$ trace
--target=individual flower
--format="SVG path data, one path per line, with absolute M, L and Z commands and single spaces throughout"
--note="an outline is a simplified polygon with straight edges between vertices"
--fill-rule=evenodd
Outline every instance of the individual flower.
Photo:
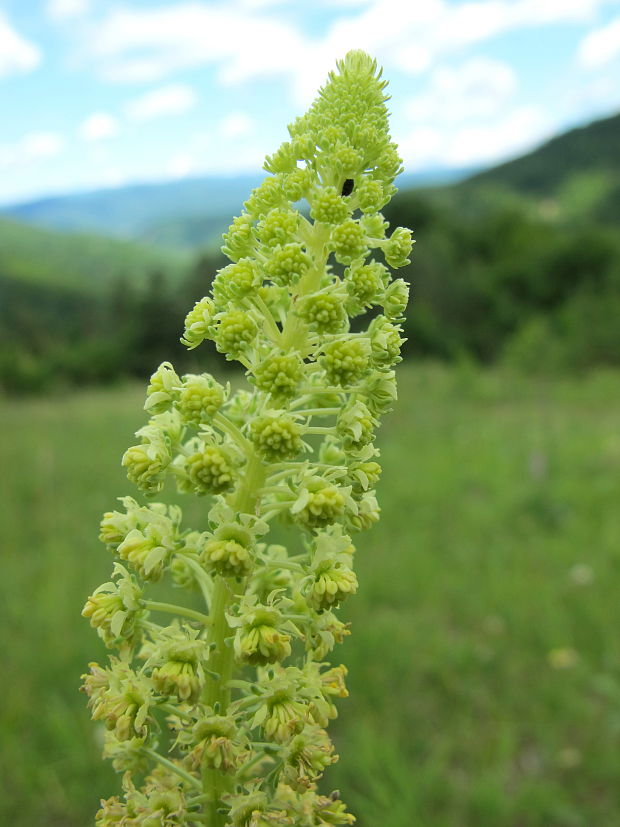
M 358 451 L 372 441 L 374 437 L 374 428 L 379 424 L 368 408 L 363 402 L 351 398 L 338 415 L 336 426 L 337 433 L 346 451 Z
M 262 281 L 260 271 L 256 262 L 253 258 L 245 257 L 223 268 L 218 272 L 213 281 L 212 290 L 215 303 L 217 307 L 225 307 L 229 301 L 241 300 L 255 291 Z
M 151 376 L 148 387 L 144 408 L 151 413 L 156 414 L 169 410 L 173 402 L 177 397 L 180 384 L 180 380 L 170 362 L 163 362 Z
M 269 411 L 253 420 L 251 427 L 251 436 L 253 444 L 260 456 L 268 462 L 276 462 L 295 458 L 302 451 L 303 443 L 301 438 L 302 432 L 301 427 L 292 416 L 281 411 Z
M 308 168 L 296 168 L 283 177 L 282 186 L 283 191 L 287 199 L 292 202 L 296 202 L 307 196 L 313 182 L 313 178 L 312 171 Z
M 356 506 L 356 510 L 347 513 L 346 522 L 348 528 L 353 531 L 365 531 L 371 528 L 380 518 L 380 509 L 374 491 L 367 491 L 355 498 Z
M 345 311 L 344 298 L 341 294 L 335 291 L 324 291 L 306 296 L 300 301 L 297 307 L 297 312 L 309 325 L 315 331 L 320 334 L 329 333 L 340 333 L 347 325 L 347 316 Z
M 394 231 L 390 237 L 383 245 L 383 250 L 387 263 L 394 268 L 398 268 L 410 263 L 409 256 L 413 247 L 412 233 L 408 228 L 398 227 Z
M 350 488 L 335 485 L 318 476 L 311 476 L 302 481 L 297 498 L 290 508 L 290 512 L 296 522 L 309 529 L 319 528 L 333 524 L 343 517 L 348 510 L 356 511 L 356 506 L 350 496 Z
M 163 486 L 165 472 L 172 459 L 172 452 L 173 448 L 180 438 L 182 431 L 182 425 L 178 415 L 174 410 L 156 415 L 150 419 L 148 424 L 140 429 L 136 433 L 142 440 L 141 444 L 130 447 L 123 456 L 121 464 L 127 468 L 128 479 L 134 483 L 147 494 L 153 494 L 159 492 Z
M 357 259 L 363 258 L 368 253 L 368 244 L 366 234 L 358 221 L 352 219 L 348 219 L 341 224 L 335 227 L 332 233 L 330 245 L 337 261 L 343 264 L 349 264 Z
M 240 731 L 233 717 L 213 714 L 209 708 L 206 715 L 201 715 L 191 729 L 181 729 L 177 738 L 177 742 L 186 755 L 189 766 L 194 770 L 216 770 L 228 773 L 234 772 L 238 767 L 247 749 L 247 740 Z
M 316 221 L 334 225 L 341 224 L 350 217 L 350 207 L 335 187 L 331 186 L 327 186 L 319 189 L 312 195 L 310 216 Z
M 225 399 L 225 388 L 209 374 L 197 375 L 189 374 L 184 376 L 178 399 L 178 408 L 184 422 L 197 426 L 204 422 L 210 422 L 221 407 Z
M 325 730 L 314 724 L 307 725 L 289 741 L 283 753 L 284 767 L 282 780 L 299 793 L 312 788 L 328 766 L 337 760 L 333 746 Z
M 372 363 L 378 367 L 391 367 L 401 361 L 400 351 L 405 340 L 400 336 L 401 328 L 382 316 L 376 316 L 370 324 L 368 331 L 370 338 Z
M 141 589 L 135 580 L 124 567 L 119 564 L 115 564 L 114 575 L 117 579 L 100 585 L 88 599 L 82 611 L 82 616 L 88 618 L 92 627 L 96 629 L 106 646 L 112 646 L 119 638 L 132 642 L 136 633 L 136 629 L 141 613 Z
M 150 721 L 150 709 L 153 702 L 151 684 L 147 677 L 133 672 L 126 662 L 111 659 L 111 668 L 104 670 L 95 663 L 90 664 L 90 674 L 83 675 L 83 689 L 89 697 L 89 706 L 92 711 L 92 720 L 102 720 L 108 730 L 114 731 L 117 738 L 122 741 L 146 735 Z
M 350 567 L 342 560 L 326 560 L 315 566 L 312 580 L 307 591 L 308 604 L 318 611 L 320 611 L 336 606 L 349 595 L 357 591 L 358 584 L 356 576 Z
M 160 579 L 175 547 L 175 533 L 173 523 L 161 514 L 161 519 L 154 519 L 142 528 L 131 529 L 117 549 L 117 553 L 120 558 L 130 564 L 144 580 L 156 581 Z
M 115 772 L 143 775 L 149 770 L 150 760 L 145 750 L 148 743 L 147 736 L 140 737 L 136 736 L 120 741 L 113 731 L 106 731 L 104 737 L 103 757 L 110 760 Z
M 280 177 L 275 176 L 265 178 L 261 184 L 253 190 L 249 198 L 244 204 L 245 209 L 251 218 L 256 219 L 282 204 L 285 198 Z
M 205 681 L 204 665 L 208 658 L 208 647 L 204 640 L 199 637 L 199 631 L 188 627 L 171 626 L 161 633 L 160 637 L 153 647 L 147 661 L 147 666 L 153 667 L 151 677 L 153 685 L 159 694 L 167 697 L 171 696 L 180 702 L 198 703 Z
M 254 595 L 246 595 L 242 600 L 237 614 L 229 618 L 229 624 L 237 629 L 234 640 L 235 655 L 240 662 L 256 665 L 281 662 L 291 654 L 291 632 L 296 630 L 291 623 L 286 621 L 278 604 L 274 600 L 262 605 Z
M 185 464 L 185 469 L 190 483 L 197 494 L 219 494 L 230 490 L 234 487 L 235 477 L 234 467 L 229 454 L 223 447 L 215 445 L 204 445 L 201 449 L 188 457 Z
M 297 211 L 283 208 L 276 208 L 269 211 L 259 222 L 257 230 L 258 237 L 261 243 L 267 247 L 274 248 L 296 241 L 299 222 L 299 214 Z
M 279 743 L 288 743 L 294 735 L 302 730 L 308 719 L 309 712 L 307 703 L 298 699 L 293 687 L 282 676 L 273 680 L 266 693 L 262 695 L 260 704 L 251 722 L 251 727 L 261 726 L 265 737 Z
M 389 200 L 395 190 L 395 187 L 385 187 L 380 180 L 374 179 L 367 176 L 363 176 L 356 183 L 355 189 L 356 199 L 360 209 L 364 212 L 374 213 L 381 209 Z
M 371 412 L 375 416 L 380 416 L 393 409 L 393 405 L 397 398 L 397 390 L 394 371 L 376 370 L 371 372 L 361 381 L 360 388 L 360 395 Z
M 317 662 L 322 662 L 338 643 L 342 643 L 344 639 L 350 632 L 347 624 L 339 620 L 331 610 L 323 610 L 314 616 L 308 628 L 306 639 L 306 648 Z
M 230 259 L 234 262 L 251 253 L 254 240 L 253 231 L 253 223 L 250 215 L 245 213 L 240 216 L 235 217 L 227 232 L 223 237 L 224 241 L 222 252 Z
M 353 315 L 357 315 L 378 302 L 388 276 L 386 268 L 378 262 L 373 261 L 366 264 L 355 263 L 346 269 L 344 282 L 349 296 L 347 310 Z
M 218 315 L 218 323 L 214 335 L 217 350 L 230 359 L 234 359 L 246 352 L 255 340 L 258 331 L 255 321 L 245 311 L 230 309 Z
M 381 302 L 383 306 L 386 317 L 390 319 L 402 319 L 408 303 L 409 297 L 409 287 L 405 281 L 401 279 L 397 279 L 390 283 L 385 291 L 384 296 Z
M 254 383 L 258 389 L 270 394 L 277 399 L 284 399 L 291 398 L 295 394 L 303 373 L 303 367 L 300 357 L 296 352 L 284 353 L 275 351 L 261 361 L 254 371 Z
M 362 379 L 369 369 L 370 361 L 370 346 L 368 340 L 361 338 L 353 338 L 351 339 L 339 339 L 326 345 L 320 362 L 325 371 L 328 382 L 346 387 Z
M 310 266 L 311 261 L 300 242 L 289 242 L 275 247 L 270 253 L 265 265 L 266 273 L 276 285 L 288 286 L 296 283 L 307 271 Z
M 184 332 L 181 341 L 188 349 L 193 349 L 203 342 L 206 338 L 210 338 L 215 308 L 213 301 L 208 296 L 195 303 L 193 308 L 187 315 L 185 321 Z

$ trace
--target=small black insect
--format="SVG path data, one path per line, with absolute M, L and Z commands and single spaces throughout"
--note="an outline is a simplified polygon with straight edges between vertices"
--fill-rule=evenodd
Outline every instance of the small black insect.
M 354 179 L 346 179 L 343 185 L 341 194 L 343 197 L 350 195 L 353 190 L 354 186 Z

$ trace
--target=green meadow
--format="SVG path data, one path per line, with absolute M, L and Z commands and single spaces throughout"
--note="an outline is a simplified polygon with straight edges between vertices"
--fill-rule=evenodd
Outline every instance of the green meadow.
M 384 516 L 374 531 L 360 537 L 357 558 L 360 590 L 347 607 L 352 633 L 336 655 L 348 666 L 350 698 L 340 703 L 340 717 L 333 728 L 341 761 L 328 771 L 327 785 L 338 788 L 363 827 L 614 827 L 620 823 L 620 385 L 619 372 L 597 372 L 575 379 L 528 378 L 504 371 L 405 365 L 400 373 L 401 396 L 397 411 L 388 417 L 380 438 L 385 469 L 379 492 Z M 118 781 L 99 758 L 99 736 L 77 687 L 89 661 L 104 658 L 102 645 L 79 613 L 87 595 L 110 574 L 112 561 L 97 539 L 99 516 L 131 489 L 120 467 L 120 456 L 145 417 L 141 411 L 142 388 L 131 386 L 28 400 L 0 400 L 1 536 L 0 639 L 1 675 L 0 823 L 17 827 L 83 827 L 92 823 L 99 799 L 115 793 Z M 188 523 L 199 527 L 204 501 L 188 503 Z

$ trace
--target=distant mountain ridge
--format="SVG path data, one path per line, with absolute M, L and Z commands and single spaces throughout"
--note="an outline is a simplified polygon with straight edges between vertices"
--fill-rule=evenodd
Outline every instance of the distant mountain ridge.
M 54 230 L 95 234 L 142 241 L 160 246 L 192 249 L 214 242 L 228 226 L 233 215 L 237 214 L 253 188 L 263 180 L 264 173 L 231 177 L 205 177 L 150 184 L 138 184 L 125 187 L 51 197 L 1 208 L 0 214 L 25 223 Z M 399 187 L 438 185 L 457 181 L 471 173 L 472 169 L 456 170 L 441 170 L 404 174 L 399 181 Z
M 182 217 L 199 216 L 206 220 L 220 219 L 236 211 L 251 189 L 260 183 L 261 175 L 225 178 L 211 177 L 150 184 L 137 184 L 115 189 L 109 189 L 51 197 L 3 208 L 0 213 L 22 222 L 65 232 L 85 232 L 129 239 L 145 239 L 156 243 L 158 239 L 157 228 Z

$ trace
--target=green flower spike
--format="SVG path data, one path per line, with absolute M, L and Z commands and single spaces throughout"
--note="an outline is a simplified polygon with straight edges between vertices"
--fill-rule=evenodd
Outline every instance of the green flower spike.
M 121 460 L 129 480 L 144 497 L 165 496 L 172 482 L 180 495 L 206 497 L 206 507 L 191 509 L 202 523 L 187 527 L 179 506 L 121 498 L 121 509 L 104 514 L 99 536 L 115 560 L 112 577 L 89 596 L 82 612 L 111 651 L 107 667 L 92 663 L 83 685 L 94 720 L 106 725 L 103 754 L 122 777 L 123 794 L 103 801 L 95 820 L 99 827 L 274 827 L 351 825 L 355 820 L 335 793 L 319 794 L 322 776 L 337 759 L 326 729 L 338 713 L 337 704 L 347 696 L 344 667 L 327 662 L 350 632 L 337 613 L 359 588 L 354 565 L 355 552 L 350 535 L 370 528 L 380 517 L 375 487 L 382 472 L 374 436 L 397 397 L 394 367 L 399 362 L 408 287 L 389 270 L 408 264 L 413 242 L 409 229 L 390 227 L 381 212 L 393 194 L 402 163 L 389 134 L 386 84 L 370 56 L 355 50 L 339 62 L 307 113 L 289 126 L 289 139 L 265 160 L 266 179 L 250 195 L 223 238 L 222 252 L 230 261 L 213 276 L 211 291 L 188 312 L 180 341 L 189 349 L 216 351 L 242 368 L 230 386 L 207 373 L 180 375 L 165 361 L 150 376 L 144 407 L 149 418 Z M 296 536 L 289 547 L 273 542 L 271 530 L 279 522 Z M 156 580 L 174 588 L 172 603 L 150 593 Z

